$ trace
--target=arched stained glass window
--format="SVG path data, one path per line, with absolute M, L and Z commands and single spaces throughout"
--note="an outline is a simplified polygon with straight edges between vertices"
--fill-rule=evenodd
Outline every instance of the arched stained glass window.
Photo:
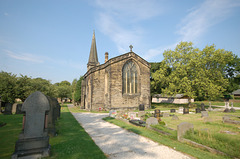
M 123 94 L 133 94 L 137 93 L 137 89 L 138 81 L 137 83 L 138 75 L 136 65 L 131 61 L 127 62 L 123 67 L 123 74 L 122 78 L 123 82 Z

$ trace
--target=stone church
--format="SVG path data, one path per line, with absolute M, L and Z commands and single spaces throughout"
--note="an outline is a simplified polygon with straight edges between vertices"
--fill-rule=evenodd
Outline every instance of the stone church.
M 81 105 L 84 109 L 95 110 L 101 108 L 109 110 L 112 109 L 137 109 L 141 103 L 146 109 L 150 107 L 150 98 L 151 100 L 150 91 L 150 64 L 145 60 L 132 51 L 132 47 L 130 44 L 130 52 L 121 55 L 110 59 L 108 59 L 108 52 L 105 53 L 105 63 L 100 65 L 98 61 L 97 49 L 96 45 L 95 34 L 94 32 L 93 35 L 89 58 L 87 66 L 87 71 L 83 77 L 81 89 Z

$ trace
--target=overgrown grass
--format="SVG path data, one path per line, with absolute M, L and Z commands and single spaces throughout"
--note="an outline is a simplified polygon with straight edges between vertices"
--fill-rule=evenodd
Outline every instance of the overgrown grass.
M 216 149 L 225 153 L 239 158 L 240 156 L 240 150 L 239 152 L 240 144 L 240 135 L 239 131 L 240 129 L 239 125 L 226 123 L 222 123 L 222 117 L 225 115 L 229 115 L 240 116 L 240 111 L 236 111 L 235 113 L 212 112 L 208 112 L 211 119 L 211 121 L 209 122 L 204 122 L 204 118 L 201 118 L 201 114 L 189 114 L 185 115 L 176 113 L 176 114 L 179 118 L 179 120 L 171 120 L 171 117 L 164 117 L 160 118 L 167 124 L 167 126 L 173 129 L 177 130 L 177 125 L 178 125 L 183 122 L 188 122 L 193 124 L 194 126 L 195 133 L 191 135 L 187 135 L 189 136 L 187 138 L 192 140 L 196 142 Z M 235 120 L 238 117 L 230 117 Z
M 0 158 L 3 159 L 9 159 L 13 153 L 15 149 L 15 143 L 17 140 L 22 128 L 22 121 L 23 115 L 6 115 L 0 114 L 0 122 L 5 123 L 6 123 L 6 125 L 2 127 L 0 127 Z
M 140 127 L 130 124 L 124 122 L 120 120 L 115 119 L 110 117 L 105 117 L 104 120 L 119 126 L 123 128 L 133 132 L 137 134 L 141 135 L 161 144 L 168 146 L 184 153 L 186 153 L 197 158 L 202 159 L 214 158 L 218 159 L 223 158 L 228 158 L 230 157 L 217 155 L 211 153 L 191 146 L 177 141 L 176 138 L 176 132 L 169 132 L 173 135 L 168 136 L 146 128 Z
M 68 158 L 69 159 L 80 158 L 89 159 L 87 158 L 94 159 L 105 159 L 106 157 L 104 154 L 91 138 L 74 118 L 66 106 L 62 106 L 61 113 L 61 117 L 57 124 L 58 136 L 50 138 L 51 152 L 51 156 L 47 158 L 62 159 Z M 9 159 L 13 153 L 15 149 L 15 144 L 21 131 L 22 125 L 22 115 L 4 115 L 0 114 L 0 121 L 7 124 L 0 128 L 0 159 Z
M 69 111 L 66 105 L 65 105 L 63 106 L 62 107 L 61 114 L 61 118 L 59 122 L 58 123 L 57 128 L 59 133 L 57 137 L 54 137 L 50 138 L 51 152 L 51 158 L 63 159 L 68 158 L 74 158 L 99 159 L 105 159 L 106 157 L 104 154 L 91 138 L 80 125 L 75 119 Z

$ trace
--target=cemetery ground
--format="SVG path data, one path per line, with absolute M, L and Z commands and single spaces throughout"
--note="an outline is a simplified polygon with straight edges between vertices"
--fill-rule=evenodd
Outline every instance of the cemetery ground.
M 91 138 L 79 124 L 72 115 L 69 111 L 66 105 L 63 105 L 61 111 L 61 115 L 60 119 L 57 124 L 58 135 L 50 138 L 51 152 L 51 156 L 47 158 L 58 158 L 56 159 L 63 158 L 61 159 L 70 158 L 91 158 L 104 159 L 106 158 L 103 152 L 99 148 L 92 140 Z M 15 144 L 21 131 L 22 127 L 22 121 L 23 115 L 6 115 L 0 114 L 0 123 L 6 123 L 5 126 L 0 127 L 0 158 L 3 159 L 5 158 L 8 159 L 10 158 L 14 151 Z

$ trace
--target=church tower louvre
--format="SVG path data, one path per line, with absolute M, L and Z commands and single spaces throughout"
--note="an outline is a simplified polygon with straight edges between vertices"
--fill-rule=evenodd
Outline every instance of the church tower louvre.
M 88 70 L 94 67 L 99 65 L 97 52 L 96 41 L 95 36 L 95 32 L 94 30 L 93 34 L 91 47 L 90 52 L 89 58 L 87 66 L 87 70 Z

